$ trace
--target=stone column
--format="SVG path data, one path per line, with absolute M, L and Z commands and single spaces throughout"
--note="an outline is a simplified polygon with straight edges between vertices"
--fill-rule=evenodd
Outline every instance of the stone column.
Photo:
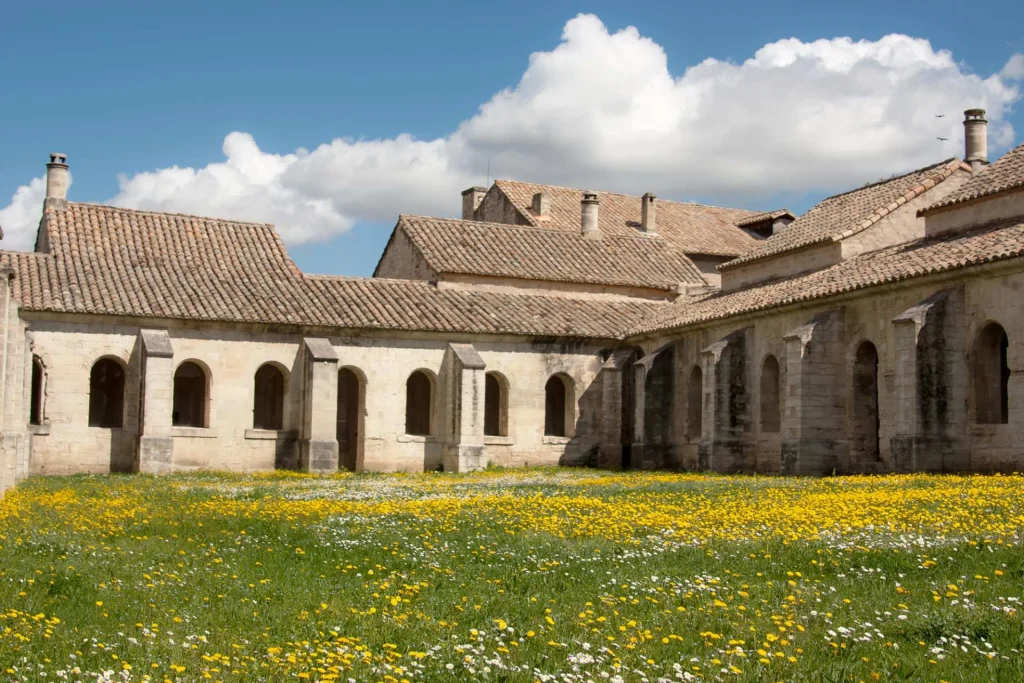
M 729 335 L 701 351 L 704 383 L 703 392 L 702 440 L 698 448 L 698 468 L 724 473 L 753 471 L 755 454 L 749 431 L 750 422 L 748 393 L 749 381 L 747 363 L 748 336 L 752 333 L 752 328 L 744 328 Z
M 846 453 L 845 402 L 841 393 L 843 360 L 845 355 L 842 338 L 844 320 L 843 309 L 834 309 L 814 317 L 806 324 L 791 331 L 784 336 L 786 344 L 786 371 L 785 412 L 782 418 L 782 473 L 789 475 L 824 475 L 835 471 Z
M 598 464 L 600 468 L 619 469 L 623 466 L 622 420 L 624 380 L 623 369 L 632 357 L 632 349 L 614 351 L 603 365 L 599 375 L 601 390 L 601 414 L 599 418 L 599 431 Z
M 338 355 L 329 340 L 324 338 L 304 338 L 302 351 L 304 375 L 302 403 L 302 420 L 300 425 L 299 466 L 300 471 L 319 473 L 333 473 L 339 469 L 339 450 L 336 435 L 337 423 Z
M 966 442 L 968 380 L 966 370 L 966 327 L 963 286 L 938 291 L 893 319 L 896 348 L 896 411 L 891 440 L 891 467 L 899 471 L 965 471 L 969 469 L 969 449 Z
M 138 334 L 136 349 L 140 359 L 139 391 L 140 405 L 138 420 L 139 438 L 133 470 L 140 473 L 161 474 L 173 471 L 172 405 L 173 401 L 173 349 L 167 329 L 141 329 Z
M 442 450 L 442 463 L 445 471 L 456 472 L 477 471 L 485 468 L 488 462 L 484 438 L 485 378 L 486 365 L 472 344 L 449 344 L 444 357 L 442 373 L 442 384 L 446 408 L 444 442 Z

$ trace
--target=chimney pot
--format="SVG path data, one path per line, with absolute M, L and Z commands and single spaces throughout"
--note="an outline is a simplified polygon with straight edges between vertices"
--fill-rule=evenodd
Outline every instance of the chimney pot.
M 44 202 L 44 210 L 48 208 L 61 209 L 67 209 L 67 196 L 70 179 L 66 155 L 61 153 L 50 153 L 50 160 L 47 164 L 46 181 L 46 194 Z
M 467 189 L 462 192 L 462 220 L 474 220 L 476 212 L 482 202 L 488 188 L 476 186 Z
M 584 238 L 599 239 L 601 235 L 598 222 L 599 216 L 599 201 L 597 193 L 590 191 L 584 191 L 582 196 L 581 205 L 581 231 Z
M 550 216 L 550 195 L 546 192 L 538 192 L 533 195 L 531 208 L 537 216 L 544 217 Z
M 977 173 L 988 164 L 987 151 L 987 122 L 984 109 L 977 108 L 965 110 L 964 114 L 965 142 L 965 161 L 970 164 L 973 173 Z
M 655 201 L 656 197 L 653 193 L 647 192 L 642 197 L 641 231 L 651 234 L 656 234 L 656 210 Z

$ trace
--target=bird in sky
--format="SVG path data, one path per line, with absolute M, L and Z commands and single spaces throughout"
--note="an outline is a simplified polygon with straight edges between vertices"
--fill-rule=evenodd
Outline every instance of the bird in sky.
M 936 114 L 935 117 L 938 118 L 942 118 L 946 115 L 944 114 Z
M 942 141 L 948 141 L 948 138 L 941 137 L 937 137 L 936 139 Z

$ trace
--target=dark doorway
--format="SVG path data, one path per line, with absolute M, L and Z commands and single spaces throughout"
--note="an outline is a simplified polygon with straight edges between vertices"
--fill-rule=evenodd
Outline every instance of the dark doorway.
M 338 380 L 337 418 L 336 437 L 338 442 L 340 466 L 351 471 L 356 471 L 360 433 L 361 382 L 356 373 L 347 368 L 343 368 L 339 371 Z

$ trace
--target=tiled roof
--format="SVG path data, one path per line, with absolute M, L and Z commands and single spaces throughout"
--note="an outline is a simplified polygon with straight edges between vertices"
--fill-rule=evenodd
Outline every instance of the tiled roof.
M 586 338 L 617 339 L 627 329 L 638 324 L 662 304 L 637 301 L 612 301 L 526 294 L 513 294 L 437 288 L 426 282 L 410 280 L 308 276 L 316 311 L 331 325 L 362 329 L 384 329 L 506 335 L 532 335 Z
M 747 262 L 818 243 L 842 239 L 867 228 L 904 204 L 934 187 L 960 169 L 970 169 L 959 160 L 952 159 L 900 176 L 827 198 L 814 206 L 805 214 L 761 243 L 743 256 L 721 265 L 719 269 L 726 269 Z
M 249 322 L 343 328 L 606 338 L 617 338 L 625 327 L 638 324 L 659 304 L 646 302 L 620 302 L 522 294 L 480 293 L 440 289 L 420 281 L 335 278 L 303 275 L 297 269 L 271 226 L 71 203 L 66 210 L 48 210 L 43 219 L 48 253 L 0 252 L 0 268 L 11 268 L 15 274 L 13 294 L 26 310 L 228 322 Z
M 725 208 L 657 199 L 656 210 L 656 232 L 671 245 L 685 253 L 734 257 L 747 253 L 761 242 L 737 226 L 736 222 L 757 214 L 753 211 Z M 582 190 L 498 179 L 495 183 L 529 224 L 549 229 L 575 233 L 580 232 L 580 221 Z M 641 218 L 641 198 L 617 193 L 596 192 L 600 201 L 599 228 L 605 236 L 634 236 L 638 235 Z M 532 210 L 532 197 L 539 192 L 547 192 L 550 198 L 550 218 L 540 221 Z
M 773 211 L 755 214 L 736 222 L 737 227 L 743 227 L 756 224 L 763 221 L 772 220 L 788 215 L 794 218 L 796 217 L 787 209 L 784 208 Z
M 523 226 L 402 215 L 395 230 L 403 230 L 417 247 L 434 272 L 482 275 L 535 280 L 643 287 L 671 290 L 681 283 L 705 284 L 701 274 L 689 258 L 669 245 L 665 240 L 652 236 L 606 236 L 601 239 L 584 239 L 578 230 L 573 233 Z
M 655 310 L 650 318 L 634 330 L 634 334 L 668 330 L 771 308 L 828 297 L 874 286 L 984 263 L 1024 256 L 1024 223 L 1002 225 L 940 239 L 926 239 L 862 255 L 814 273 L 733 292 L 678 299 L 671 304 Z
M 975 176 L 955 191 L 943 199 L 920 212 L 925 213 L 934 209 L 949 206 L 1020 187 L 1024 187 L 1024 144 L 1012 150 Z

